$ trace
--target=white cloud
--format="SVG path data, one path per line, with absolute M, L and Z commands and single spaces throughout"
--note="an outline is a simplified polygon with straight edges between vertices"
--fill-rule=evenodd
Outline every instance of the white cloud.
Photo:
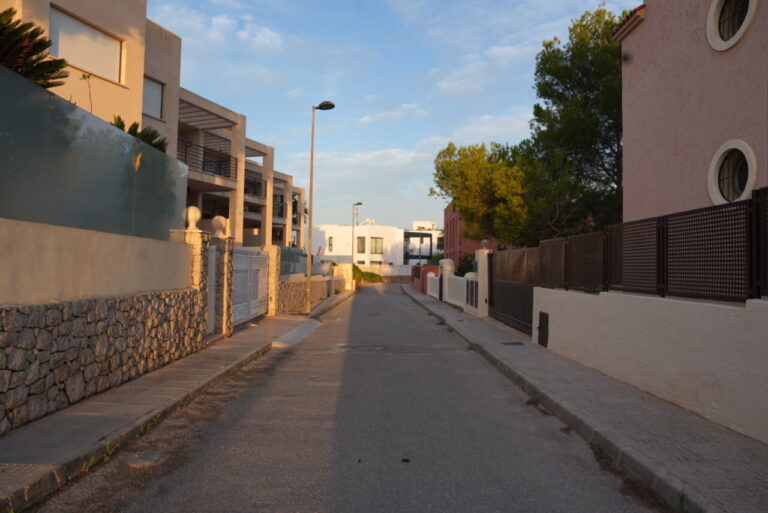
M 505 114 L 499 115 L 486 114 L 472 118 L 453 132 L 451 139 L 458 144 L 475 144 L 492 142 L 507 143 L 516 143 L 530 134 L 530 121 L 533 117 L 531 108 L 515 109 Z
M 283 47 L 283 37 L 268 27 L 258 26 L 248 22 L 237 34 L 240 40 L 248 44 L 253 48 L 260 49 L 270 48 L 274 49 Z
M 286 97 L 296 98 L 300 97 L 304 95 L 304 89 L 300 87 L 296 88 L 294 88 L 289 90 L 284 93 Z
M 363 125 L 380 122 L 392 122 L 400 119 L 408 114 L 412 113 L 420 117 L 427 115 L 427 110 L 419 107 L 417 103 L 404 103 L 393 109 L 363 116 L 358 122 Z

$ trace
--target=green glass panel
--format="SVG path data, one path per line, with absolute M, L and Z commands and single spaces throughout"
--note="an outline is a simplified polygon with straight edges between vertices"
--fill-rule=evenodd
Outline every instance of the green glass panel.
M 0 217 L 165 240 L 169 239 L 171 230 L 183 228 L 182 212 L 186 202 L 187 166 L 0 65 Z

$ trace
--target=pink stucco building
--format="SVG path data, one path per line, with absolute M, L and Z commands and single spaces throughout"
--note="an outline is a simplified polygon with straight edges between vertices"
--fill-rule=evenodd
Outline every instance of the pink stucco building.
M 624 208 L 624 222 L 748 198 L 753 189 L 768 185 L 768 22 L 768 2 L 756 0 L 646 0 L 621 26 L 614 37 L 622 43 L 623 58 Z

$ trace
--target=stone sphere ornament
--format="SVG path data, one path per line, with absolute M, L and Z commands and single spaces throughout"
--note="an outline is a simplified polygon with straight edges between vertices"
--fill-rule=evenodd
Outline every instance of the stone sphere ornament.
M 227 218 L 219 215 L 212 218 L 212 224 L 215 231 L 213 236 L 220 237 L 226 237 L 225 233 L 227 225 Z
M 199 208 L 195 206 L 187 206 L 183 211 L 183 216 L 186 223 L 187 230 L 192 231 L 200 231 L 197 224 L 200 220 L 203 217 Z

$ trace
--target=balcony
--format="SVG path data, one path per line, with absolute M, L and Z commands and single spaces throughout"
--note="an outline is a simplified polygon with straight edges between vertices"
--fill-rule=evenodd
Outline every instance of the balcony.
M 265 184 L 263 180 L 253 179 L 246 178 L 245 185 L 244 194 L 260 198 L 265 198 L 266 195 Z
M 280 218 L 284 218 L 285 216 L 285 207 L 286 207 L 285 203 L 278 202 L 274 202 L 273 205 L 273 216 Z
M 177 156 L 178 160 L 188 165 L 190 170 L 201 172 L 233 180 L 237 180 L 237 159 L 234 157 L 222 151 L 198 145 L 189 141 L 179 140 L 177 152 Z

